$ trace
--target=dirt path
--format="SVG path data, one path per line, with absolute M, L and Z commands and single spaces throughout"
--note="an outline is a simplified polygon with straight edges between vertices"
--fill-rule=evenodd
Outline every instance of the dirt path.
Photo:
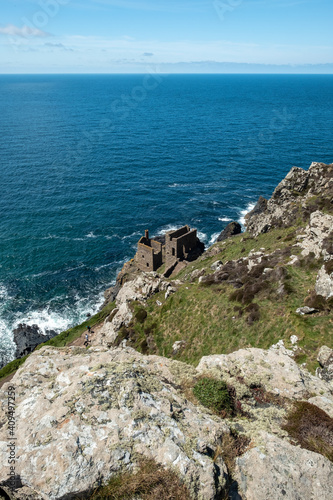
M 16 372 L 13 372 L 13 373 L 7 376 L 0 380 L 0 387 L 1 389 L 3 385 L 8 382 L 12 379 Z

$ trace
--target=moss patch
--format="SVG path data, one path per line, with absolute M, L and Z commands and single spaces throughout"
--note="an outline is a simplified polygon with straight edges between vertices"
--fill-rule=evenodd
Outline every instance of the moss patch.
M 233 413 L 233 401 L 228 388 L 225 382 L 211 378 L 203 377 L 197 381 L 193 388 L 193 393 L 194 395 L 202 405 L 210 409 L 220 415 L 224 417 Z

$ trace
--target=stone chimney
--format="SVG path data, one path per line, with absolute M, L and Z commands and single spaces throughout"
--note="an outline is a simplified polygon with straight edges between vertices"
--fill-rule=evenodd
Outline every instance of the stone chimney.
M 148 241 L 149 237 L 149 231 L 147 228 L 145 231 L 145 237 Z

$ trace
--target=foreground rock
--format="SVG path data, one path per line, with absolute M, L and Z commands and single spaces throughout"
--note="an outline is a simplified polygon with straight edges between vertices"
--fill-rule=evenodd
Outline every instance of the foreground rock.
M 333 489 L 333 466 L 329 460 L 318 454 L 292 445 L 270 434 L 262 432 L 256 446 L 248 451 L 242 457 L 236 458 L 236 469 L 233 477 L 237 482 L 240 495 L 247 500 L 281 500 L 330 499 Z
M 221 442 L 222 436 L 230 431 L 222 420 L 188 401 L 176 387 L 181 381 L 195 374 L 195 369 L 182 363 L 155 356 L 144 356 L 131 349 L 69 348 L 56 349 L 47 346 L 32 354 L 9 384 L 17 387 L 16 413 L 17 427 L 17 458 L 16 471 L 23 484 L 37 491 L 41 498 L 53 500 L 86 495 L 94 488 L 119 472 L 132 469 L 140 454 L 168 467 L 172 467 L 188 486 L 193 499 L 212 500 L 222 493 L 226 484 L 227 470 L 221 457 L 213 461 L 214 452 Z M 1 432 L 0 460 L 2 464 L 7 464 L 7 435 L 3 425 Z M 0 422 L 4 424 L 6 417 L 7 399 L 2 391 Z M 0 482 L 7 479 L 8 467 L 3 466 L 0 473 Z M 8 384 L 3 387 L 5 392 Z
M 237 380 L 240 378 L 244 380 L 244 384 L 249 387 L 261 387 L 266 391 L 294 400 L 308 399 L 309 395 L 319 395 L 324 396 L 330 400 L 333 406 L 333 399 L 329 385 L 324 381 L 312 375 L 306 370 L 301 368 L 292 358 L 293 353 L 283 347 L 281 342 L 267 350 L 254 348 L 242 349 L 228 355 L 216 355 L 206 356 L 202 358 L 196 370 L 201 374 L 209 373 L 228 382 L 237 387 Z
M 13 331 L 14 339 L 16 346 L 15 358 L 19 358 L 31 353 L 38 345 L 47 341 L 57 335 L 57 332 L 51 330 L 47 331 L 43 335 L 40 329 L 37 325 L 33 325 L 19 324 L 17 328 Z

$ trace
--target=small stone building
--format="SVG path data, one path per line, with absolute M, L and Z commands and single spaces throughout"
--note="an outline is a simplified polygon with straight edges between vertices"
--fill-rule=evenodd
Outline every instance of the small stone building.
M 192 229 L 187 225 L 179 229 L 167 232 L 165 236 L 165 245 L 159 241 L 149 238 L 149 231 L 145 230 L 145 236 L 141 237 L 138 243 L 138 249 L 135 258 L 137 266 L 143 271 L 156 271 L 164 262 L 166 265 L 166 270 L 170 268 L 180 261 L 187 260 L 191 254 L 200 247 L 200 243 L 197 237 L 197 229 Z
M 160 242 L 153 240 L 149 238 L 149 232 L 147 229 L 145 232 L 145 236 L 141 237 L 138 243 L 138 249 L 135 258 L 136 263 L 142 271 L 154 271 L 158 269 L 163 263 L 163 246 Z

